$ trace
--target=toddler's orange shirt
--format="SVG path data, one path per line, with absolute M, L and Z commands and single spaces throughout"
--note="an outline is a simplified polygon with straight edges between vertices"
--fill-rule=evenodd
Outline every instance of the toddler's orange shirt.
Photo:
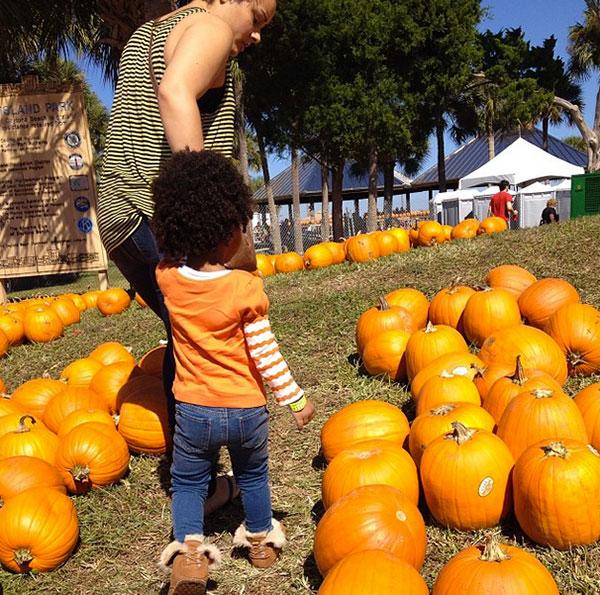
M 246 408 L 262 406 L 266 403 L 266 392 L 259 372 L 248 350 L 243 329 L 244 325 L 267 315 L 269 304 L 261 279 L 245 271 L 235 270 L 204 274 L 195 270 L 196 279 L 189 278 L 179 270 L 180 263 L 173 264 L 161 262 L 156 270 L 156 277 L 170 315 L 176 364 L 176 372 L 173 390 L 176 400 L 194 404 L 213 407 Z

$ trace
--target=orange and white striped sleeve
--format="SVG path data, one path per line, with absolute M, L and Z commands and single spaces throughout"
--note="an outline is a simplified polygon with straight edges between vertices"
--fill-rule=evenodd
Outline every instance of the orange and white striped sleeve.
M 292 405 L 304 398 L 304 392 L 297 384 L 293 378 L 286 362 L 281 354 L 267 316 L 260 316 L 249 322 L 245 323 L 243 327 L 246 343 L 250 354 L 263 380 L 271 390 L 275 399 L 279 405 Z

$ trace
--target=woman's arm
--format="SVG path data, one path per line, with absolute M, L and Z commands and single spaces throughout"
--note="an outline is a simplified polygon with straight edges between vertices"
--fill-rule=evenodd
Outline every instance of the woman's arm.
M 215 86 L 222 80 L 233 42 L 233 35 L 229 26 L 220 19 L 207 14 L 184 30 L 173 49 L 169 53 L 165 48 L 165 58 L 167 65 L 158 90 L 158 100 L 161 117 L 169 145 L 173 152 L 188 148 L 192 150 L 203 150 L 203 142 L 201 116 L 196 101 L 210 88 Z

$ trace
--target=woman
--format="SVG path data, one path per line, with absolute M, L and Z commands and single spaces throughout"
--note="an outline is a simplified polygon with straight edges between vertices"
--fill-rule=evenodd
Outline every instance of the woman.
M 119 67 L 119 76 L 109 124 L 98 197 L 98 223 L 101 236 L 110 257 L 131 285 L 162 320 L 167 331 L 168 341 L 163 374 L 172 431 L 174 417 L 172 387 L 175 372 L 169 319 L 162 295 L 155 280 L 155 268 L 160 258 L 155 239 L 149 224 L 154 212 L 151 184 L 163 162 L 174 152 L 188 147 L 192 150 L 213 149 L 228 158 L 233 152 L 235 105 L 229 60 L 251 45 L 259 43 L 262 28 L 269 23 L 275 12 L 275 0 L 194 0 L 185 6 L 137 29 L 125 46 Z M 236 488 L 231 479 L 223 477 L 212 486 L 213 497 L 207 501 L 206 511 L 210 512 L 233 496 Z M 252 268 L 252 262 L 236 262 L 236 268 Z

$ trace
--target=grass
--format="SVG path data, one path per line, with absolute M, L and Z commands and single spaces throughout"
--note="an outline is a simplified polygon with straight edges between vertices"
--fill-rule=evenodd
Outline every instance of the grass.
M 271 407 L 271 473 L 274 514 L 287 525 L 290 544 L 279 562 L 266 572 L 252 569 L 244 560 L 229 556 L 233 532 L 244 516 L 238 500 L 208 519 L 207 531 L 225 554 L 223 567 L 213 573 L 210 593 L 260 595 L 315 593 L 321 581 L 311 554 L 315 525 L 322 514 L 320 482 L 323 467 L 319 454 L 319 430 L 329 415 L 348 403 L 367 398 L 379 398 L 398 405 L 411 414 L 405 387 L 360 375 L 350 356 L 354 353 L 354 325 L 360 313 L 375 303 L 379 295 L 404 285 L 424 290 L 429 298 L 459 275 L 467 285 L 481 284 L 489 267 L 505 263 L 522 264 L 539 277 L 560 276 L 572 282 L 580 291 L 584 301 L 600 308 L 600 280 L 598 270 L 600 259 L 600 217 L 590 217 L 535 229 L 518 231 L 414 251 L 365 264 L 345 264 L 318 271 L 275 276 L 266 280 L 274 330 L 296 377 L 317 407 L 317 418 L 302 432 L 296 431 L 288 412 Z M 39 576 L 18 576 L 0 571 L 0 581 L 6 594 L 135 594 L 165 592 L 165 582 L 156 565 L 159 554 L 170 539 L 170 501 L 160 482 L 165 470 L 159 458 L 133 456 L 130 475 L 118 485 L 75 498 L 81 527 L 81 545 L 61 569 Z M 54 377 L 73 359 L 86 355 L 101 341 L 118 340 L 131 347 L 137 358 L 164 336 L 160 322 L 152 313 L 133 305 L 125 314 L 105 319 L 96 312 L 84 312 L 81 324 L 69 328 L 65 337 L 51 344 L 18 346 L 0 364 L 0 374 L 10 389 L 47 371 Z M 532 551 L 552 572 L 562 594 L 597 594 L 600 580 L 600 544 L 561 552 L 533 544 L 523 535 L 512 519 L 499 528 L 505 539 Z M 480 537 L 478 532 L 462 533 L 438 527 L 422 506 L 427 526 L 428 550 L 422 573 L 430 587 L 445 561 Z M 71 285 L 42 290 L 50 294 L 86 288 L 97 281 L 90 275 Z M 572 394 L 587 384 L 600 381 L 599 377 L 568 381 L 567 391 Z M 126 284 L 111 270 L 111 284 Z

